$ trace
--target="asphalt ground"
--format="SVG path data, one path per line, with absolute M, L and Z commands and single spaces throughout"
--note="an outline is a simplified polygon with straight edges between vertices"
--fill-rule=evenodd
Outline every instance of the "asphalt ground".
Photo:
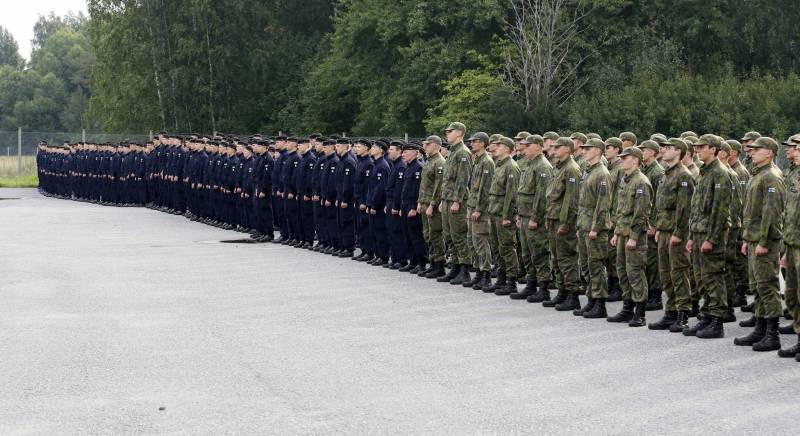
M 576 317 L 534 305 L 316 253 L 274 244 L 220 244 L 243 236 L 144 208 L 117 208 L 41 197 L 35 190 L 1 190 L 0 211 L 0 434 L 530 434 L 797 434 L 800 363 L 733 345 L 733 338 L 748 330 L 727 323 L 725 339 L 705 340 Z M 661 312 L 648 312 L 648 321 L 659 319 Z M 611 303 L 609 311 L 615 313 L 621 303 Z M 783 335 L 784 345 L 795 338 Z

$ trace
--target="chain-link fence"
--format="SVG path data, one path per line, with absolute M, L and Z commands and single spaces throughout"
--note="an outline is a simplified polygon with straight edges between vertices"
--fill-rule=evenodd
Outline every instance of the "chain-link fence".
M 36 167 L 35 158 L 38 143 L 43 140 L 52 145 L 67 142 L 73 143 L 83 141 L 97 143 L 117 143 L 125 141 L 145 142 L 150 139 L 150 134 L 115 134 L 80 132 L 30 132 L 22 130 L 14 131 L 0 131 L 0 178 L 28 177 L 36 174 Z

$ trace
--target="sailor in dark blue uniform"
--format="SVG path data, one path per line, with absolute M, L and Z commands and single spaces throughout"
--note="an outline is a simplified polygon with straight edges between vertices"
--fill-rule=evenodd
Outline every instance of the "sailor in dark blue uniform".
M 323 205 L 322 219 L 323 223 L 322 225 L 327 242 L 325 248 L 320 251 L 326 254 L 330 254 L 336 251 L 340 250 L 339 237 L 337 229 L 337 210 L 336 199 L 337 195 L 336 182 L 336 175 L 337 169 L 340 159 L 335 150 L 336 140 L 330 139 L 323 143 L 325 154 L 329 156 L 326 162 L 326 167 L 321 179 L 321 201 Z
M 415 274 L 425 270 L 427 259 L 427 252 L 423 232 L 422 221 L 417 209 L 420 184 L 423 165 L 420 159 L 422 148 L 421 144 L 411 142 L 403 147 L 403 159 L 406 164 L 403 187 L 401 195 L 401 203 L 400 212 L 403 232 L 410 261 L 408 265 L 398 270 Z
M 369 211 L 367 205 L 367 193 L 369 185 L 368 181 L 374 165 L 373 160 L 369 153 L 371 144 L 370 140 L 362 139 L 356 141 L 353 147 L 353 151 L 357 160 L 354 181 L 354 198 L 356 218 L 356 227 L 361 254 L 353 259 L 359 261 L 369 261 L 374 259 L 374 242 L 369 225 Z
M 386 186 L 390 176 L 390 167 L 385 157 L 388 146 L 386 141 L 379 139 L 373 143 L 370 149 L 370 154 L 373 159 L 373 168 L 367 180 L 368 187 L 367 192 L 367 205 L 369 212 L 369 228 L 374 245 L 375 257 L 369 264 L 382 266 L 388 263 L 391 251 L 386 226 Z
M 302 139 L 298 141 L 298 152 L 301 157 L 299 166 L 295 172 L 295 190 L 297 197 L 299 209 L 298 242 L 295 246 L 302 248 L 310 248 L 313 244 L 315 231 L 314 230 L 314 205 L 312 200 L 313 190 L 313 180 L 316 157 L 315 153 L 312 149 L 312 144 L 310 140 L 306 139 Z
M 387 224 L 386 224 L 391 250 L 391 258 L 392 262 L 383 266 L 392 269 L 399 269 L 407 265 L 407 248 L 403 234 L 400 214 L 402 188 L 403 188 L 406 165 L 401 156 L 403 147 L 406 142 L 399 140 L 391 142 L 388 152 L 389 161 L 391 166 L 391 172 L 386 187 L 386 212 Z

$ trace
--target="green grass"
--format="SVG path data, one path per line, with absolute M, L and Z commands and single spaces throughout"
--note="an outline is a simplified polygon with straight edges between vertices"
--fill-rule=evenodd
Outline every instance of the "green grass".
M 0 188 L 30 188 L 38 186 L 38 179 L 37 175 L 28 175 L 30 176 L 14 177 L 6 177 L 0 178 Z

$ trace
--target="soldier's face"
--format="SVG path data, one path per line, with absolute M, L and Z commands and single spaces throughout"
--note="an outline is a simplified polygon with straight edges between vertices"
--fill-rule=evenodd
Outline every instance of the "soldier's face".
M 554 154 L 556 158 L 560 160 L 564 160 L 565 159 L 571 155 L 572 151 L 568 146 L 565 146 L 561 145 L 563 146 L 558 146 L 554 148 Z
M 452 144 L 454 144 L 460 141 L 463 137 L 463 133 L 458 130 L 450 130 L 446 132 L 446 133 L 447 140 Z
M 701 161 L 706 162 L 713 160 L 715 151 L 715 149 L 707 145 L 702 145 L 698 146 L 694 146 L 694 150 L 697 155 Z
M 390 159 L 393 160 L 397 159 L 400 155 L 402 151 L 399 147 L 395 146 L 390 146 L 388 150 L 388 154 Z
M 405 162 L 409 163 L 416 159 L 417 157 L 417 151 L 413 150 L 404 150 L 402 153 L 403 158 Z
M 639 167 L 639 159 L 633 156 L 632 155 L 622 156 L 620 165 L 625 172 L 630 172 Z
M 763 148 L 758 148 L 752 149 L 752 157 L 753 163 L 759 166 L 763 165 L 771 161 L 773 157 L 773 153 L 771 149 Z
M 660 148 L 660 153 L 662 157 L 665 162 L 673 162 L 677 160 L 679 155 L 679 151 L 672 146 L 668 146 L 662 145 Z
M 614 159 L 618 156 L 619 152 L 619 148 L 612 146 L 607 146 L 605 150 L 605 157 L 610 160 Z
M 795 165 L 800 165 L 800 152 L 797 151 L 796 147 L 795 147 L 791 149 L 795 150 L 794 151 L 792 159 Z

